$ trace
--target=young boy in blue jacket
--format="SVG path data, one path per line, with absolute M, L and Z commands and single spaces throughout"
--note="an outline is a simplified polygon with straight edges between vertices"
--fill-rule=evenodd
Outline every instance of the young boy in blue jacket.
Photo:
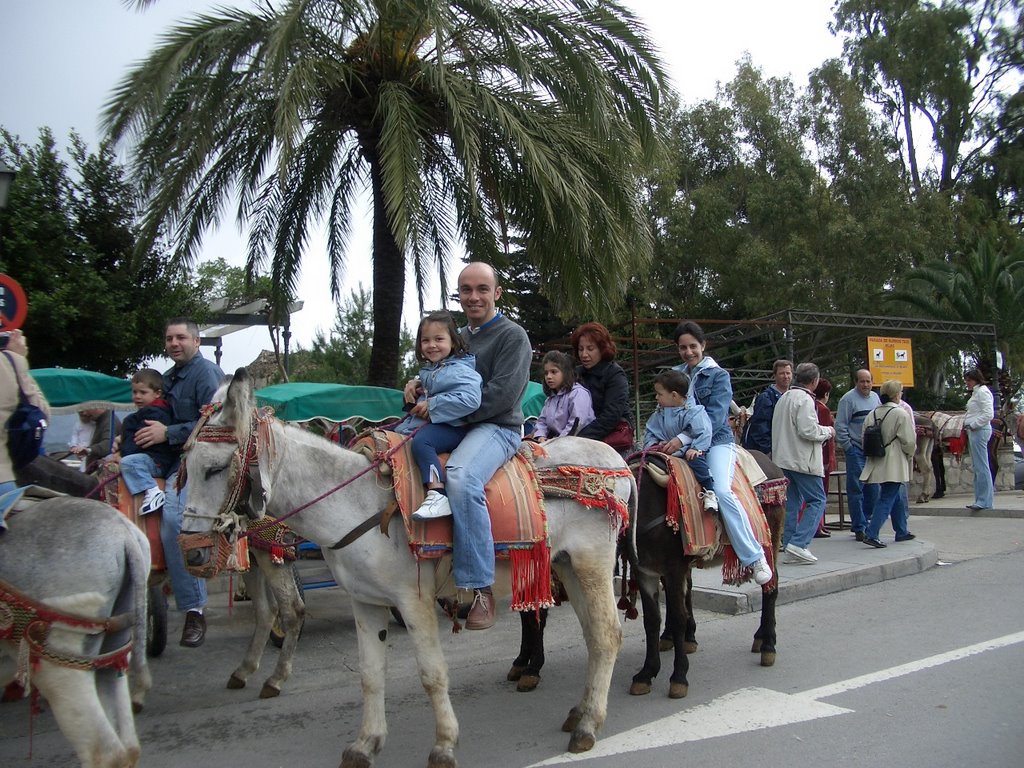
M 711 445 L 713 428 L 704 407 L 700 405 L 687 406 L 687 394 L 689 387 L 689 376 L 675 369 L 661 372 L 655 377 L 654 390 L 658 408 L 648 419 L 645 430 L 644 449 L 656 448 L 662 452 L 684 458 L 704 490 L 702 496 L 705 510 L 718 511 L 718 498 L 712 489 L 713 480 L 705 453 Z

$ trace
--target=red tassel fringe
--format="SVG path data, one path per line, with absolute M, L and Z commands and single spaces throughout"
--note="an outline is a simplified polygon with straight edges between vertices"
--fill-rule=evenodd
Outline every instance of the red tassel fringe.
M 512 596 L 511 609 L 515 611 L 535 610 L 554 606 L 551 588 L 550 550 L 546 542 L 534 543 L 530 548 L 514 549 L 510 550 L 509 556 L 511 568 Z

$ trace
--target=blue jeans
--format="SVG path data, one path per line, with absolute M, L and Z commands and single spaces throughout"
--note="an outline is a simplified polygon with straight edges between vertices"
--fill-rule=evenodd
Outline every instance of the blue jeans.
M 730 442 L 712 445 L 707 454 L 708 463 L 714 480 L 714 489 L 719 501 L 720 513 L 732 546 L 742 566 L 750 566 L 765 557 L 764 552 L 754 535 L 746 513 L 731 489 L 736 457 L 734 444 Z
M 183 513 L 186 502 L 187 487 L 183 488 L 180 494 L 175 490 L 177 478 L 177 471 L 166 479 L 165 492 L 166 496 L 162 514 L 160 534 L 169 576 L 177 608 L 181 611 L 203 608 L 207 602 L 207 592 L 205 580 L 192 576 L 186 569 L 183 555 L 177 540 L 182 528 Z
M 989 424 L 979 430 L 968 430 L 968 437 L 974 477 L 974 485 L 975 505 L 984 509 L 992 509 L 994 502 L 994 490 L 989 463 L 988 444 L 993 430 Z
M 867 521 L 878 498 L 878 488 L 876 484 L 864 485 L 859 478 L 865 466 L 865 458 L 861 447 L 852 444 L 845 454 L 846 466 L 846 488 L 848 505 L 850 514 L 851 528 L 852 532 L 863 532 Z
M 446 489 L 453 516 L 453 568 L 456 587 L 463 589 L 476 589 L 490 587 L 494 582 L 494 543 L 485 498 L 484 487 L 498 469 L 516 453 L 521 441 L 520 430 L 487 423 L 472 425 L 463 440 L 450 456 L 447 463 Z
M 122 456 L 120 463 L 121 475 L 129 492 L 134 495 L 158 486 L 154 478 L 159 471 L 153 459 L 147 453 L 137 453 Z
M 823 483 L 821 476 L 797 472 L 787 469 L 782 471 L 789 482 L 786 504 L 786 514 L 783 537 L 783 543 L 806 548 L 810 545 L 825 510 L 826 502 Z M 801 510 L 806 502 L 806 506 L 801 516 Z
M 900 503 L 901 488 L 905 487 L 903 483 L 895 482 L 885 482 L 871 485 L 880 486 L 880 491 L 865 533 L 866 538 L 878 539 L 882 527 L 888 518 L 892 517 L 892 525 L 896 536 L 902 537 L 908 534 L 907 525 L 907 508 Z
M 459 427 L 446 424 L 436 424 L 430 423 L 421 427 L 411 441 L 411 452 L 421 474 L 421 478 L 424 485 L 432 482 L 445 484 L 445 475 L 438 454 L 453 451 L 465 437 L 469 427 Z

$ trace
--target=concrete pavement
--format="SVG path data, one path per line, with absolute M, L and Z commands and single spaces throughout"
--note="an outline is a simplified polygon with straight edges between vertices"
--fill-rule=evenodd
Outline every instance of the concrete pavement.
M 937 565 L 941 566 L 962 560 L 1024 549 L 1024 491 L 1005 491 L 996 493 L 994 509 L 973 512 L 965 508 L 974 499 L 967 495 L 951 495 L 922 504 L 911 503 L 909 529 L 917 538 L 908 542 L 895 543 L 890 523 L 882 529 L 881 540 L 888 545 L 885 549 L 875 549 L 855 540 L 849 530 L 849 519 L 846 515 L 841 530 L 838 510 L 833 503 L 826 511 L 826 524 L 833 529 L 831 538 L 815 539 L 809 547 L 819 562 L 808 565 L 784 563 L 786 556 L 780 553 L 780 589 L 778 603 L 782 604 L 919 573 Z M 721 585 L 720 568 L 707 570 L 694 569 L 694 608 L 732 614 L 760 610 L 761 589 L 751 583 L 742 587 Z

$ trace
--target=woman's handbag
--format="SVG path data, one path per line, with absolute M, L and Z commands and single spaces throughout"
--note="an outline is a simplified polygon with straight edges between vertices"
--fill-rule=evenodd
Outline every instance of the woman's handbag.
M 47 425 L 46 415 L 41 409 L 30 403 L 23 390 L 16 366 L 9 353 L 5 351 L 4 354 L 12 365 L 19 388 L 19 403 L 5 425 L 8 450 L 14 469 L 18 470 L 30 463 L 40 454 Z
M 630 449 L 634 447 L 634 432 L 632 427 L 628 421 L 624 419 L 618 422 L 613 428 L 611 432 L 603 438 L 603 442 L 620 451 Z

